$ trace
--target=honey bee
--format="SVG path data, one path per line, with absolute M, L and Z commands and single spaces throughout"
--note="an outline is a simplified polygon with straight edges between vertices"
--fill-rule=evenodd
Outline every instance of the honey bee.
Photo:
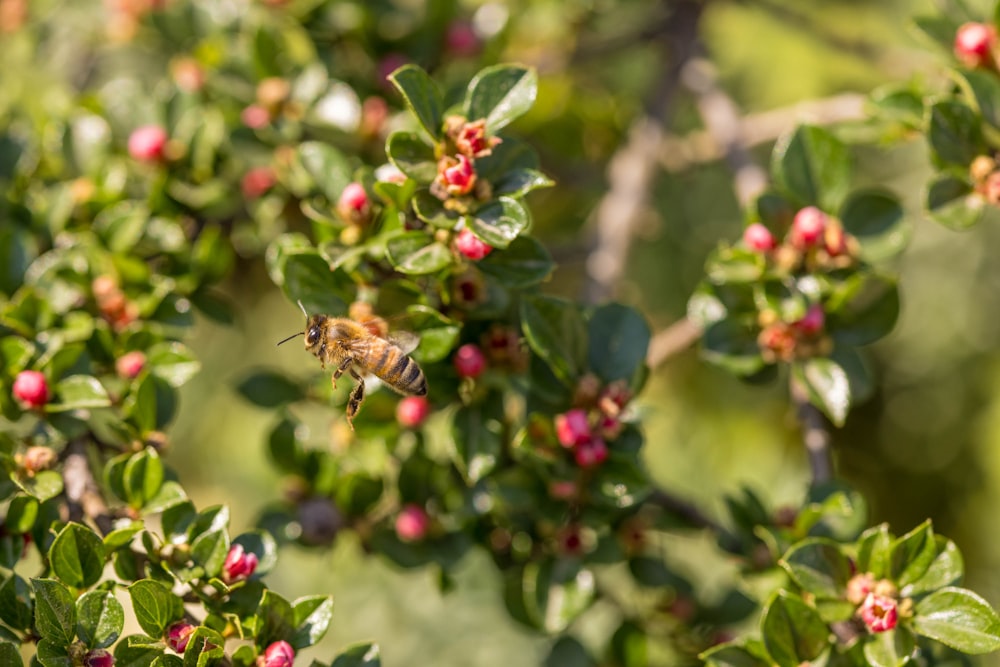
M 395 332 L 384 337 L 374 333 L 371 326 L 350 318 L 334 317 L 322 314 L 309 315 L 302 304 L 297 302 L 306 317 L 305 330 L 280 341 L 278 346 L 300 335 L 305 335 L 305 348 L 319 359 L 324 370 L 328 364 L 334 368 L 332 383 L 335 389 L 337 381 L 346 371 L 358 382 L 350 394 L 346 409 L 347 421 L 353 431 L 353 420 L 365 399 L 365 382 L 362 374 L 372 374 L 399 394 L 422 396 L 427 394 L 426 378 L 418 363 L 408 355 L 419 344 L 419 337 L 409 332 Z

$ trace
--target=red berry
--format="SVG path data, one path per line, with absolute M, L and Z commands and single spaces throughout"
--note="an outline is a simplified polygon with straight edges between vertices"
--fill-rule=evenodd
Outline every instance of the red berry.
M 455 239 L 455 246 L 459 253 L 470 260 L 477 261 L 482 259 L 492 252 L 493 247 L 478 238 L 467 228 L 463 228 L 458 234 Z
M 412 542 L 420 540 L 425 536 L 429 526 L 430 520 L 424 509 L 418 505 L 412 504 L 408 504 L 401 509 L 396 519 L 395 528 L 398 537 L 403 541 Z
M 456 20 L 449 24 L 445 37 L 445 42 L 447 49 L 457 56 L 464 57 L 473 56 L 479 51 L 480 45 L 480 41 L 471 23 L 467 21 Z
M 260 129 L 268 125 L 271 119 L 269 111 L 262 106 L 255 104 L 251 104 L 243 109 L 240 116 L 242 123 L 246 126 L 252 129 Z
M 814 336 L 818 334 L 823 330 L 825 323 L 825 315 L 822 306 L 818 304 L 812 304 L 809 307 L 805 316 L 792 325 L 802 334 L 806 336 Z
M 171 649 L 180 654 L 184 653 L 191 635 L 195 631 L 196 626 L 186 621 L 178 621 L 167 628 L 167 643 Z
M 341 216 L 347 220 L 352 221 L 360 221 L 368 216 L 369 208 L 369 200 L 368 195 L 363 186 L 357 182 L 352 182 L 345 187 L 338 200 L 337 209 Z
M 776 247 L 776 242 L 774 237 L 768 228 L 760 223 L 753 223 L 744 230 L 743 239 L 746 246 L 751 250 L 757 252 L 766 252 Z
M 578 466 L 585 468 L 596 467 L 603 463 L 608 457 L 608 449 L 606 443 L 602 440 L 598 438 L 594 438 L 578 445 L 574 450 L 574 457 Z
M 156 162 L 162 160 L 168 136 L 164 128 L 158 125 L 147 125 L 134 130 L 128 139 L 128 151 L 132 158 L 146 162 Z
M 991 65 L 991 53 L 996 41 L 996 31 L 992 26 L 974 22 L 969 22 L 960 26 L 956 33 L 954 43 L 954 54 L 965 66 L 973 68 Z
M 456 352 L 454 359 L 454 365 L 459 375 L 464 378 L 475 378 L 482 374 L 486 367 L 486 359 L 481 349 L 475 344 L 470 343 L 460 347 Z
M 793 221 L 790 237 L 793 245 L 801 249 L 816 245 L 823 236 L 827 221 L 827 215 L 817 207 L 811 206 L 802 209 L 797 212 Z
M 413 429 L 418 428 L 425 420 L 430 412 L 430 404 L 426 397 L 420 396 L 412 396 L 403 398 L 397 405 L 396 414 L 398 423 L 403 427 Z
M 87 667 L 112 667 L 115 663 L 115 659 L 111 653 L 104 649 L 94 649 L 87 652 L 84 658 L 83 664 Z
M 127 353 L 117 359 L 115 365 L 117 374 L 124 379 L 133 379 L 139 375 L 145 367 L 146 361 L 146 355 L 141 351 L 136 350 Z
M 294 660 L 295 652 L 291 645 L 287 642 L 282 640 L 270 644 L 265 650 L 263 656 L 263 660 L 257 662 L 262 667 L 292 667 Z
M 276 184 L 277 180 L 274 170 L 271 167 L 264 166 L 251 169 L 244 175 L 241 181 L 241 189 L 245 198 L 250 199 L 255 199 L 264 195 Z
M 555 417 L 555 425 L 557 438 L 562 445 L 568 448 L 580 445 L 590 440 L 592 435 L 587 413 L 581 409 L 573 409 Z
M 223 565 L 222 579 L 226 582 L 229 583 L 245 579 L 252 575 L 258 564 L 258 558 L 254 553 L 246 552 L 243 546 L 239 544 L 232 545 Z
M 894 598 L 869 592 L 859 610 L 859 614 L 870 632 L 879 633 L 891 630 L 896 627 L 898 620 L 898 604 Z
M 43 374 L 37 371 L 25 370 L 18 374 L 13 384 L 13 396 L 21 403 L 30 408 L 40 408 L 48 402 L 50 395 L 47 383 Z

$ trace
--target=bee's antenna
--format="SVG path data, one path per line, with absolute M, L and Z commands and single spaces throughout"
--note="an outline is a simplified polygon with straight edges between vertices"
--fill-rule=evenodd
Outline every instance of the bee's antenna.
M 307 319 L 309 318 L 309 315 L 302 303 L 301 300 L 298 300 L 297 303 L 300 308 Z
M 282 340 L 275 345 L 279 346 L 284 343 L 287 342 L 300 335 L 304 335 L 305 332 L 298 332 Z

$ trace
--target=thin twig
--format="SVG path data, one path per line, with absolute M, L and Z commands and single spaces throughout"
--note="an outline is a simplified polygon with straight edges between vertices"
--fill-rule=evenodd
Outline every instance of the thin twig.
M 790 381 L 790 392 L 793 403 L 796 407 L 802 430 L 802 436 L 808 457 L 813 483 L 819 484 L 831 481 L 833 477 L 833 464 L 831 446 L 831 437 L 826 420 L 821 411 L 810 402 L 807 388 L 793 377 Z
M 686 350 L 695 344 L 701 335 L 702 331 L 700 327 L 689 319 L 685 317 L 677 321 L 671 325 L 655 334 L 649 344 L 646 360 L 649 367 L 654 369 L 674 356 Z
M 75 439 L 68 444 L 63 467 L 63 476 L 69 519 L 80 522 L 87 518 L 93 521 L 103 535 L 109 533 L 113 527 L 113 519 L 92 473 L 87 455 L 87 443 L 82 439 Z

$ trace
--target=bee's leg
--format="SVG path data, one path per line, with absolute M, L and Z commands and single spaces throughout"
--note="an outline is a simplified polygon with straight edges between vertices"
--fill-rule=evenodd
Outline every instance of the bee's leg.
M 332 385 L 335 390 L 337 381 L 348 369 L 353 362 L 353 359 L 349 358 L 344 360 L 338 368 L 334 372 L 332 376 Z
M 350 394 L 346 410 L 346 414 L 348 422 L 352 430 L 354 429 L 352 420 L 357 413 L 364 399 L 365 393 L 365 382 L 363 377 L 352 368 L 349 371 L 351 376 L 358 382 Z

